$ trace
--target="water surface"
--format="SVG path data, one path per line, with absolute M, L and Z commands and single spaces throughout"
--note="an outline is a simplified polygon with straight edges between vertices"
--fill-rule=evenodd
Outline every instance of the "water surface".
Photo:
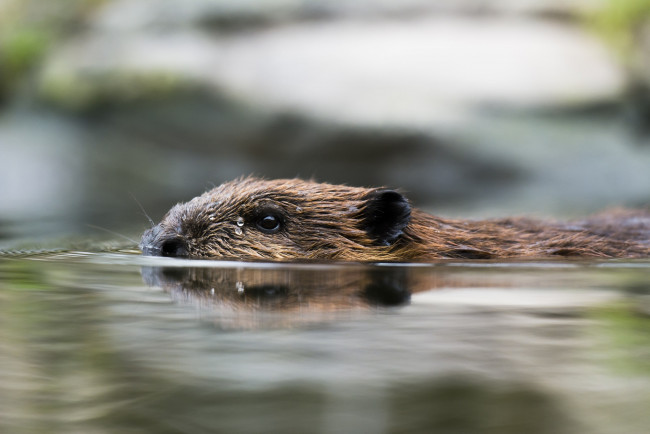
M 62 251 L 0 255 L 0 433 L 209 432 L 394 433 L 398 432 L 497 433 L 647 433 L 650 426 L 650 261 L 542 262 L 442 262 L 431 264 L 294 264 L 199 261 L 142 257 L 131 251 Z

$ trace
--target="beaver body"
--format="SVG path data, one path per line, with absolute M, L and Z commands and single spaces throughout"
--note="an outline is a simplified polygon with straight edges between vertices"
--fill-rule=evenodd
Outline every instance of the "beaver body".
M 650 257 L 650 211 L 616 211 L 573 222 L 551 222 L 520 218 L 471 221 L 439 218 L 411 207 L 406 197 L 397 191 L 381 188 L 360 188 L 319 183 L 297 179 L 275 180 L 244 178 L 221 185 L 187 202 L 174 206 L 163 218 L 161 222 L 144 233 L 140 246 L 144 255 L 181 257 L 250 260 L 281 260 L 398 261 L 426 261 L 448 258 L 478 259 L 561 256 L 566 257 L 640 258 Z

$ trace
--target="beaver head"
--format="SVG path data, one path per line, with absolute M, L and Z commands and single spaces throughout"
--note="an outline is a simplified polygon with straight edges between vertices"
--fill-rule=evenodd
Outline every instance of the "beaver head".
M 252 260 L 284 260 L 307 259 L 338 260 L 390 260 L 398 258 L 395 252 L 399 247 L 401 236 L 411 217 L 411 208 L 406 198 L 398 192 L 382 188 L 368 189 L 326 184 L 294 179 L 268 181 L 256 178 L 243 178 L 219 186 L 187 202 L 176 205 L 164 216 L 161 222 L 144 233 L 140 246 L 145 255 L 193 258 L 226 258 Z

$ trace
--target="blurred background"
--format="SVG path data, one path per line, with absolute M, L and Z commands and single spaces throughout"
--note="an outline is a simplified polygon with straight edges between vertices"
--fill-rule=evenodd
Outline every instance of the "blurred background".
M 0 433 L 90 433 L 323 432 L 534 434 L 647 434 L 650 417 L 650 283 L 648 263 L 437 264 L 431 267 L 336 267 L 308 268 L 210 262 L 170 269 L 141 266 L 170 264 L 125 253 L 112 230 L 136 240 L 148 224 L 139 203 L 155 221 L 176 202 L 188 200 L 214 185 L 244 175 L 311 178 L 334 183 L 402 188 L 417 206 L 444 216 L 475 218 L 515 214 L 562 218 L 580 216 L 612 206 L 650 206 L 650 0 L 0 0 Z M 431 291 L 417 292 L 411 276 L 419 278 Z M 400 297 L 381 299 L 382 289 Z
M 518 214 L 560 217 L 577 216 L 611 206 L 644 206 L 650 201 L 650 0 L 273 0 L 261 2 L 238 0 L 0 0 L 0 236 L 4 243 L 14 238 L 96 234 L 95 225 L 136 236 L 147 224 L 136 199 L 156 221 L 174 203 L 188 199 L 221 182 L 249 173 L 272 178 L 300 176 L 328 182 L 403 188 L 416 205 L 445 216 L 477 217 Z

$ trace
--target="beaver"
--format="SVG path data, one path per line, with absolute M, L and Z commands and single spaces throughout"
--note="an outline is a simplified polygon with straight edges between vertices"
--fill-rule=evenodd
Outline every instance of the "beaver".
M 294 179 L 266 180 L 254 177 L 245 177 L 223 184 L 185 203 L 175 205 L 163 218 L 161 222 L 144 232 L 140 246 L 144 255 L 195 258 L 286 261 L 301 260 L 321 260 L 379 262 L 420 262 L 441 259 L 484 259 L 564 257 L 637 258 L 650 257 L 650 210 L 640 211 L 616 210 L 579 221 L 563 222 L 545 221 L 526 218 L 511 218 L 480 220 L 461 220 L 441 218 L 411 207 L 408 199 L 399 191 L 386 188 L 361 188 Z

